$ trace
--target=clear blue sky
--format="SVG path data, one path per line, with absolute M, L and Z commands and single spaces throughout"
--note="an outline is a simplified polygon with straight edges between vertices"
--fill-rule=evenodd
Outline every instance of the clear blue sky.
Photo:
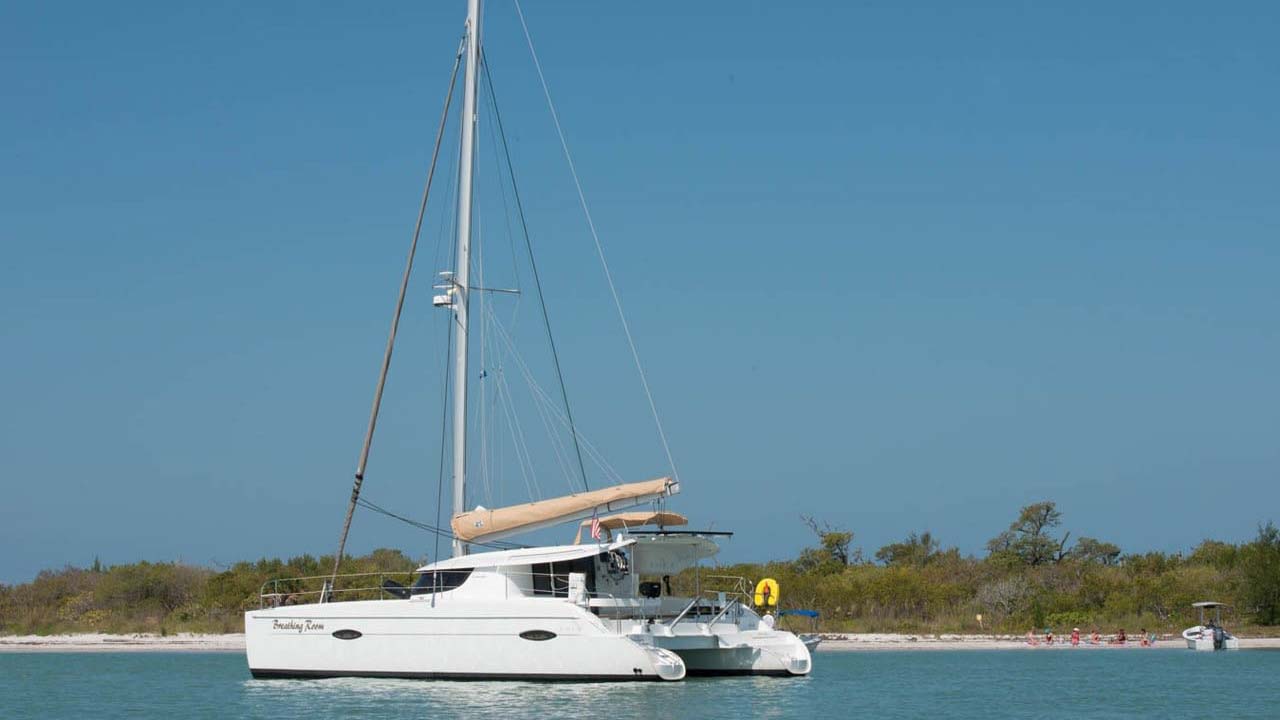
M 1029 501 L 1057 500 L 1070 530 L 1138 549 L 1184 550 L 1206 537 L 1240 540 L 1280 513 L 1280 102 L 1280 11 L 1274 3 L 983 3 L 545 3 L 529 0 L 526 9 L 679 464 L 686 490 L 671 508 L 737 533 L 724 559 L 789 557 L 810 541 L 801 513 L 852 529 L 867 552 L 916 529 L 975 553 Z M 10 3 L 0 14 L 0 520 L 0 581 L 23 581 L 43 567 L 149 558 L 209 563 L 334 549 L 464 2 L 341 4 Z M 521 177 L 576 415 L 621 473 L 637 480 L 666 471 L 509 2 L 488 7 L 487 46 Z M 418 518 L 434 518 L 439 424 L 439 312 L 429 307 L 429 275 L 442 267 L 437 213 L 429 227 L 365 490 L 372 500 Z M 362 511 L 352 533 L 354 552 L 386 545 L 429 554 L 430 538 Z

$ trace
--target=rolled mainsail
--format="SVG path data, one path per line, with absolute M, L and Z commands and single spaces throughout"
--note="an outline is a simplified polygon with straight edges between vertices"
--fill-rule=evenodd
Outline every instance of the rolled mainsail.
M 610 512 L 661 499 L 679 492 L 679 483 L 668 476 L 646 481 L 623 484 L 561 497 L 490 510 L 482 507 L 452 517 L 451 525 L 455 538 L 467 542 L 475 542 L 500 539 L 515 534 L 586 517 L 597 512 Z

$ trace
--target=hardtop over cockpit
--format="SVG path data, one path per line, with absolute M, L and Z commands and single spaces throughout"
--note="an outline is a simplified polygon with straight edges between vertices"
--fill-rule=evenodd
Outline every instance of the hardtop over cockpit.
M 469 597 L 522 595 L 529 597 L 570 597 L 572 575 L 579 575 L 584 593 L 594 600 L 652 598 L 671 594 L 670 577 L 717 553 L 720 547 L 710 538 L 696 532 L 630 534 L 625 528 L 619 535 L 606 542 L 493 551 L 449 558 L 420 567 L 412 592 L 413 597 L 462 589 Z
M 516 565 L 529 565 L 538 563 L 567 562 L 580 558 L 590 557 L 604 551 L 620 549 L 635 543 L 634 539 L 624 537 L 607 544 L 549 546 L 495 551 L 458 556 L 438 561 L 418 568 L 417 572 L 425 572 L 435 570 L 449 570 L 465 568 L 495 568 Z

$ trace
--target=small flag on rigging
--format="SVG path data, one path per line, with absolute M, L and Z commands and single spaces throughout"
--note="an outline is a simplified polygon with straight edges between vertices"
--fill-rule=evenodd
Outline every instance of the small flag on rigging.
M 598 515 L 593 514 L 591 524 L 591 537 L 596 540 L 600 540 L 601 536 L 601 524 Z

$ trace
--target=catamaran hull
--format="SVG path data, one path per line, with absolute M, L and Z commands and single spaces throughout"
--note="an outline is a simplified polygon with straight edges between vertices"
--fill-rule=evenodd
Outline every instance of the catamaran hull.
M 426 603 L 392 600 L 322 604 L 268 609 L 246 612 L 246 652 L 250 671 L 255 678 L 396 677 L 405 678 L 612 681 L 681 680 L 687 670 L 679 655 L 604 631 L 594 617 L 562 602 L 524 612 L 496 612 L 497 608 L 432 608 Z
M 768 658 L 761 658 L 758 653 L 748 650 L 716 650 L 712 651 L 686 651 L 679 654 L 685 662 L 688 676 L 729 676 L 750 675 L 784 677 L 800 677 L 808 674 L 811 663 L 807 660 L 797 661 L 794 665 L 790 662 L 778 662 Z
M 803 639 L 790 632 L 761 628 L 745 629 L 728 622 L 711 625 L 700 623 L 680 623 L 672 627 L 644 626 L 644 632 L 632 636 L 679 655 L 683 659 L 689 675 L 711 676 L 720 675 L 750 675 L 801 676 L 809 674 L 812 668 L 811 648 Z

